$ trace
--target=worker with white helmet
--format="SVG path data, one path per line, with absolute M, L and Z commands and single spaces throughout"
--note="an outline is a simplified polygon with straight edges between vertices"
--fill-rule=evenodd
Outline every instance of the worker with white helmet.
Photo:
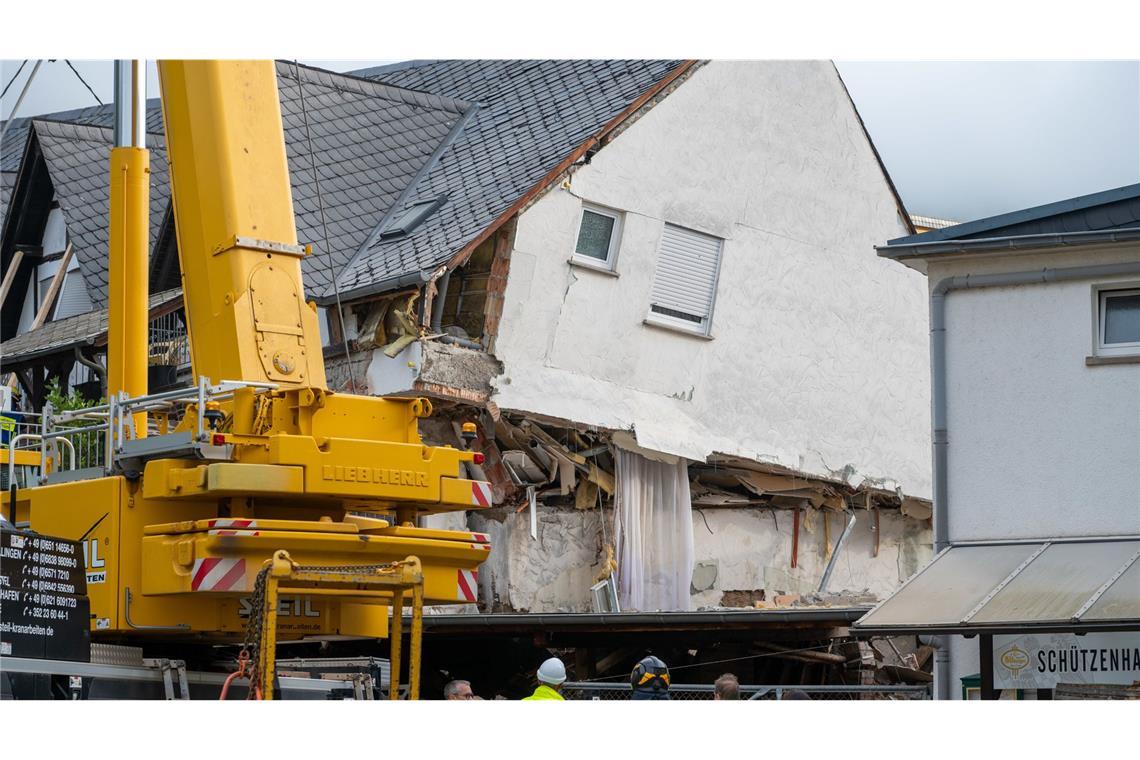
M 567 678 L 565 665 L 559 658 L 553 657 L 544 661 L 537 670 L 537 676 L 539 684 L 532 695 L 524 698 L 524 700 L 550 700 L 565 701 L 560 692 L 563 684 Z

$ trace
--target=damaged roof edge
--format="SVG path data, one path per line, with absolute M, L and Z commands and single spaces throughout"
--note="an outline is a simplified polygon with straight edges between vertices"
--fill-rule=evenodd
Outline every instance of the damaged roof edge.
M 701 459 L 684 456 L 642 445 L 633 429 L 613 428 L 580 422 L 521 409 L 508 407 L 500 409 L 500 414 L 520 416 L 537 423 L 592 433 L 602 433 L 610 436 L 612 445 L 657 461 L 686 461 L 691 465 L 715 468 L 734 466 L 763 474 L 793 478 L 808 483 L 817 483 L 828 487 L 849 489 L 853 492 L 896 497 L 905 513 L 920 519 L 929 519 L 923 513 L 929 510 L 931 498 L 907 493 L 894 481 L 888 484 L 879 479 L 864 477 L 857 484 L 844 479 L 837 474 L 825 475 L 796 469 L 785 465 L 714 450 Z
M 473 252 L 525 207 L 534 198 L 549 187 L 590 149 L 641 109 L 661 92 L 703 62 L 689 59 L 681 64 L 642 94 L 575 149 L 499 215 L 476 236 L 443 263 L 444 270 L 450 270 L 463 265 Z M 340 294 L 342 302 L 381 294 L 400 287 L 429 282 L 444 273 L 437 268 L 434 272 L 407 273 L 375 282 Z M 337 274 L 337 281 L 374 241 L 376 237 L 422 179 L 418 174 L 406 191 L 373 229 L 369 236 Z M 434 154 L 425 167 L 424 175 L 438 161 L 444 150 L 456 140 L 475 113 L 478 103 L 471 110 L 463 115 L 453 131 L 441 144 L 438 154 Z M 327 292 L 315 301 L 324 308 L 336 303 L 336 294 Z
M 352 301 L 385 294 L 403 288 L 411 286 L 421 286 L 431 281 L 433 273 L 423 270 L 393 276 L 358 288 L 338 293 L 342 306 Z M 314 299 L 318 306 L 329 308 L 336 307 L 338 295 L 331 293 Z
M 555 182 L 592 148 L 598 145 L 605 137 L 638 112 L 655 97 L 687 73 L 701 65 L 704 61 L 686 60 L 639 96 L 597 131 L 577 147 L 504 211 L 478 235 L 452 256 L 445 265 L 449 269 L 462 265 L 476 249 L 500 228 Z

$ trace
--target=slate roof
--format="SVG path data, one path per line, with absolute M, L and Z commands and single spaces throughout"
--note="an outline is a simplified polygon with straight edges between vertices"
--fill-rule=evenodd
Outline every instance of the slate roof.
M 364 242 L 428 164 L 473 107 L 465 101 L 392 87 L 381 83 L 278 61 L 278 82 L 299 240 L 313 245 L 314 254 L 304 261 L 305 288 L 312 294 L 329 293 L 332 283 L 330 271 L 339 270 Z M 325 249 L 318 199 L 311 167 L 316 164 L 330 245 Z M 312 140 L 312 158 L 309 151 L 308 135 Z
M 645 92 L 679 66 L 683 61 L 605 60 L 452 60 L 407 63 L 361 70 L 353 74 L 403 87 L 476 102 L 481 108 L 408 199 L 427 200 L 446 194 L 449 201 L 409 236 L 391 241 L 374 241 L 353 260 L 338 277 L 342 294 L 363 294 L 379 291 L 398 278 L 437 268 L 465 246 L 545 176 L 558 163 Z
M 339 272 L 340 292 L 361 295 L 390 289 L 396 279 L 434 270 L 482 233 L 572 151 L 680 65 L 682 61 L 467 61 L 408 62 L 343 75 L 278 61 L 277 72 L 299 240 L 313 244 L 315 255 L 305 259 L 304 270 L 308 294 L 327 304 L 335 293 L 330 272 Z M 106 303 L 106 155 L 114 114 L 110 105 L 60 112 L 35 123 L 94 303 Z M 445 198 L 444 204 L 408 236 L 392 240 L 378 240 L 386 221 L 414 202 Z M 152 240 L 169 240 L 170 222 L 163 215 L 169 196 L 164 155 L 152 157 Z M 0 147 L 0 170 L 17 170 L 31 119 L 16 119 Z M 310 135 L 320 183 L 331 254 L 325 248 L 308 144 Z M 162 117 L 158 99 L 148 100 L 148 130 L 162 131 Z M 153 252 L 155 258 L 177 256 L 173 246 L 159 245 Z M 298 82 L 304 86 L 304 115 Z M 58 122 L 74 122 L 69 130 Z
M 28 132 L 33 120 L 40 119 L 113 128 L 114 118 L 113 107 L 109 105 L 101 105 L 68 110 L 34 117 L 22 117 L 14 119 L 0 146 L 0 172 L 14 172 L 18 170 Z M 147 100 L 147 130 L 152 133 L 161 134 L 163 128 L 160 102 L 157 97 Z
M 0 229 L 4 228 L 2 227 L 7 214 L 7 210 L 11 197 L 16 177 L 16 172 L 0 171 Z
M 44 156 L 57 198 L 66 221 L 76 259 L 83 274 L 91 301 L 97 307 L 106 306 L 108 278 L 109 154 L 114 132 L 111 128 L 35 120 L 32 127 Z M 150 150 L 151 180 L 150 205 L 150 244 L 154 245 L 170 195 L 166 154 L 162 136 L 150 134 L 147 139 Z
M 47 322 L 37 329 L 20 334 L 0 344 L 0 364 L 5 372 L 9 371 L 13 366 L 75 346 L 105 344 L 109 321 L 108 308 L 104 306 L 88 312 L 63 319 Z M 148 308 L 153 316 L 165 306 L 181 300 L 181 289 L 175 289 L 149 295 Z
M 981 248 L 1008 247 L 1016 240 L 1021 245 L 1045 246 L 1085 241 L 1094 242 L 1102 238 L 1106 240 L 1119 238 L 1122 231 L 1140 232 L 1140 183 L 954 225 L 920 234 L 894 239 L 878 249 L 881 255 L 893 258 L 970 250 Z

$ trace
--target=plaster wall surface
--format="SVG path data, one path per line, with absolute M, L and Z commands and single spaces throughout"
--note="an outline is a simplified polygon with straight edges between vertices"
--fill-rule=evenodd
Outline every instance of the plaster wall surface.
M 952 541 L 1135 534 L 1140 530 L 1140 365 L 1086 366 L 1085 359 L 1094 352 L 1094 284 L 1135 285 L 1140 278 L 1117 278 L 958 291 L 946 297 L 949 537 Z M 1136 260 L 1140 250 L 1028 256 L 930 265 L 931 284 L 946 276 L 1004 271 L 1025 271 Z
M 930 495 L 927 299 L 922 275 L 875 256 L 873 245 L 906 233 L 891 192 L 832 64 L 825 62 L 711 62 L 700 69 L 572 175 L 571 187 L 553 189 L 520 215 L 495 353 L 505 368 L 495 382 L 498 406 L 616 429 L 633 429 L 642 446 L 699 460 L 719 451 L 778 464 L 806 473 L 879 483 L 922 498 Z M 725 239 L 710 340 L 645 324 L 659 240 L 666 221 Z M 584 201 L 624 212 L 615 276 L 570 264 Z
M 802 514 L 796 569 L 791 567 L 794 513 L 789 510 L 753 509 L 706 509 L 694 514 L 694 563 L 715 566 L 717 579 L 711 588 L 694 592 L 692 608 L 720 605 L 725 591 L 764 589 L 768 602 L 778 593 L 807 594 L 816 592 L 828 562 L 827 545 L 834 547 L 848 519 L 846 515 L 822 510 L 805 510 Z M 903 516 L 894 510 L 880 510 L 879 555 L 874 557 L 873 514 L 857 509 L 856 522 L 838 557 L 826 591 L 866 594 L 881 600 L 932 558 L 930 523 Z M 825 535 L 824 520 L 829 521 L 829 536 Z
M 601 528 L 598 512 L 539 506 L 538 540 L 530 538 L 528 512 L 510 514 L 502 523 L 474 512 L 467 515 L 471 529 L 488 533 L 494 548 L 488 561 L 479 569 L 485 595 L 512 608 L 532 612 L 591 612 L 590 588 L 604 556 Z M 769 601 L 778 593 L 815 593 L 825 568 L 823 511 L 806 518 L 801 528 L 798 568 L 790 568 L 794 514 L 790 511 L 750 508 L 704 509 L 693 514 L 694 563 L 705 571 L 693 574 L 700 588 L 692 588 L 692 609 L 720 606 L 725 592 L 764 590 Z M 828 591 L 865 594 L 882 599 L 931 558 L 930 522 L 904 517 L 896 512 L 883 510 L 880 516 L 880 555 L 873 556 L 872 514 L 858 510 L 856 525 L 838 558 Z M 847 518 L 833 513 L 829 515 L 831 544 L 837 541 Z M 612 512 L 606 510 L 607 530 L 612 540 Z

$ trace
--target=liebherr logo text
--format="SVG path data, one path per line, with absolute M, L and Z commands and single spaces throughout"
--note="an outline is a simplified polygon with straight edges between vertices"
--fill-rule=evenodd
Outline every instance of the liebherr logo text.
M 428 487 L 426 473 L 407 470 L 354 466 L 324 465 L 322 469 L 322 478 L 326 480 L 420 487 Z

